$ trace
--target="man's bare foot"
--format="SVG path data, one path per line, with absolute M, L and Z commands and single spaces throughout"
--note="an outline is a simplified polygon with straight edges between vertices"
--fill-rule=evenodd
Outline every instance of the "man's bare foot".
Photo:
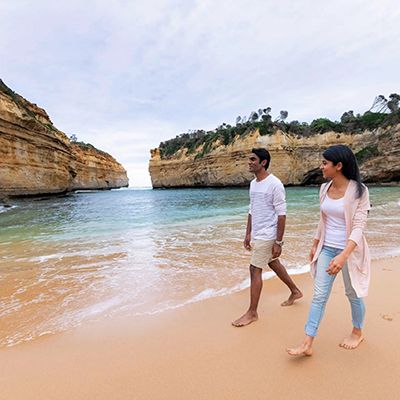
M 293 305 L 294 302 L 299 299 L 303 297 L 302 291 L 292 292 L 288 299 L 281 303 L 281 306 L 289 306 Z
M 313 352 L 311 345 L 304 342 L 299 346 L 294 348 L 287 348 L 286 350 L 289 355 L 294 356 L 302 356 L 302 355 L 306 356 L 310 356 L 314 353 Z
M 258 316 L 256 312 L 247 311 L 245 314 L 238 319 L 232 322 L 232 325 L 236 327 L 242 327 L 247 325 L 258 320 Z
M 364 339 L 364 337 L 353 332 L 350 335 L 343 339 L 343 340 L 339 345 L 340 347 L 351 350 L 357 348 Z

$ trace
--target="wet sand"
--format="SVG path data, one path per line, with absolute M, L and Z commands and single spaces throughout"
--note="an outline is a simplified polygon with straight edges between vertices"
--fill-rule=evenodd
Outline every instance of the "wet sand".
M 0 350 L 0 378 L 1 398 L 13 400 L 58 399 L 78 400 L 83 399 L 219 399 L 293 399 L 360 399 L 396 398 L 400 389 L 399 377 L 400 373 L 400 303 L 397 291 L 400 284 L 400 257 L 374 261 L 370 296 L 366 299 L 367 311 L 365 340 L 358 349 L 349 351 L 339 347 L 338 343 L 351 329 L 350 308 L 344 295 L 342 277 L 337 279 L 311 357 L 292 358 L 286 354 L 285 347 L 298 344 L 303 337 L 303 328 L 307 315 L 312 293 L 312 280 L 309 274 L 293 277 L 305 293 L 304 298 L 293 306 L 283 308 L 279 305 L 287 295 L 285 287 L 276 279 L 265 281 L 260 306 L 260 320 L 247 327 L 235 328 L 230 325 L 230 321 L 241 315 L 248 305 L 248 290 L 231 295 L 207 300 L 152 316 L 128 318 L 116 318 L 94 323 L 88 323 L 74 330 L 61 334 L 45 336 L 27 343 Z

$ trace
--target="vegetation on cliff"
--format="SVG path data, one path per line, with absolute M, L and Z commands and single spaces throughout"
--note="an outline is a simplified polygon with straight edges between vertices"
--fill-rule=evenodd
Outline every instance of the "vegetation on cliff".
M 210 131 L 198 130 L 180 134 L 174 138 L 160 143 L 159 147 L 161 159 L 169 158 L 181 149 L 187 149 L 187 154 L 192 154 L 196 152 L 195 159 L 200 158 L 211 151 L 217 142 L 226 145 L 233 142 L 236 137 L 246 136 L 258 128 L 260 135 L 272 135 L 278 130 L 298 136 L 309 136 L 330 131 L 348 133 L 356 133 L 381 127 L 387 127 L 400 123 L 400 95 L 392 93 L 387 100 L 382 94 L 376 97 L 370 109 L 362 114 L 356 114 L 351 110 L 343 113 L 339 121 L 332 121 L 327 118 L 317 118 L 310 123 L 296 121 L 286 122 L 289 113 L 282 109 L 278 118 L 272 119 L 270 107 L 251 112 L 249 116 L 237 116 L 235 126 L 224 123 L 215 129 Z M 369 157 L 375 153 L 374 148 L 358 156 L 363 160 Z
M 17 93 L 10 89 L 0 78 L 0 91 L 10 97 L 14 102 L 16 104 L 33 119 L 47 130 L 56 131 L 56 129 L 53 124 L 46 112 L 35 104 L 29 102 Z M 42 115 L 42 116 L 46 122 L 44 122 L 37 117 L 39 111 Z
M 77 135 L 73 134 L 69 136 L 70 142 L 76 145 L 83 150 L 85 150 L 97 152 L 106 156 L 110 156 L 109 154 L 99 149 L 92 145 L 92 144 L 81 141 L 78 141 Z

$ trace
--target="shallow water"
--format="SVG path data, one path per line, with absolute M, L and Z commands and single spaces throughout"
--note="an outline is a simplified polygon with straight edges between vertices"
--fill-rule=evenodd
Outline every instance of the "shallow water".
M 119 314 L 134 315 L 159 312 L 195 301 L 236 291 L 247 286 L 249 254 L 242 246 L 248 208 L 248 189 L 128 190 L 81 193 L 59 198 L 18 200 L 12 209 L 0 209 L 0 345 L 11 345 L 49 333 L 69 329 L 89 319 L 106 317 Z M 307 257 L 318 217 L 318 188 L 287 188 L 288 212 L 284 250 L 282 261 L 292 273 L 307 271 Z M 400 187 L 374 187 L 370 189 L 372 206 L 366 235 L 374 258 L 400 254 Z M 269 272 L 265 272 L 265 278 L 273 275 Z

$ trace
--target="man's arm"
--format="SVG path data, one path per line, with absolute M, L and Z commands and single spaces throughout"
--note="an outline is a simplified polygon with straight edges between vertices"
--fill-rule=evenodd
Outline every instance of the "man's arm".
M 251 240 L 252 221 L 252 219 L 251 214 L 248 214 L 248 218 L 247 222 L 246 233 L 245 237 L 244 244 L 245 249 L 250 250 L 251 248 L 250 242 Z
M 280 215 L 278 216 L 277 229 L 277 235 L 276 239 L 277 241 L 281 241 L 283 240 L 284 230 L 285 232 L 286 215 Z
M 278 241 L 282 241 L 285 229 L 286 217 L 286 215 L 280 215 L 278 216 L 277 229 L 277 233 L 276 240 Z M 273 258 L 277 258 L 281 255 L 282 249 L 282 245 L 280 245 L 276 243 L 274 243 L 272 251 L 272 256 Z
M 275 187 L 273 193 L 273 205 L 276 213 L 278 217 L 277 224 L 277 228 L 276 241 L 280 242 L 282 241 L 285 229 L 286 217 L 286 199 L 284 185 L 281 183 Z M 282 249 L 282 244 L 274 243 L 272 250 L 272 257 L 277 258 L 281 255 Z

